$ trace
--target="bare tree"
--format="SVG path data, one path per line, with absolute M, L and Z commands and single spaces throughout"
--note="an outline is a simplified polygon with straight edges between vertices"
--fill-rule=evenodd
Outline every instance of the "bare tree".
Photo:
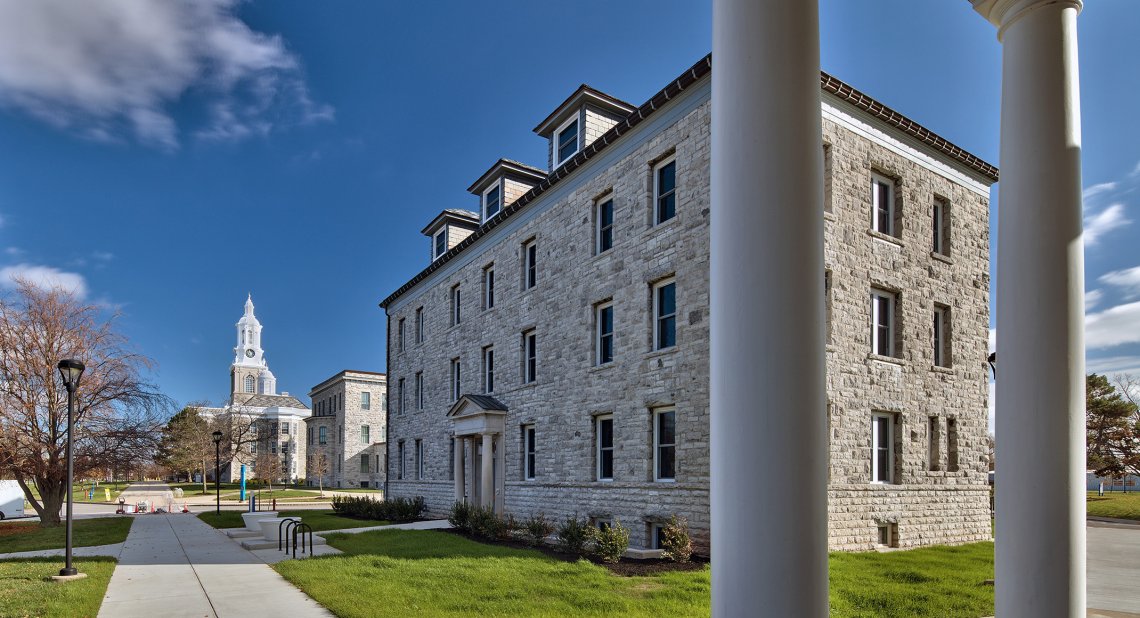
M 202 495 L 208 493 L 206 477 L 210 461 L 215 457 L 216 449 L 212 435 L 214 423 L 200 412 L 200 407 L 192 403 L 173 416 L 162 430 L 162 438 L 159 453 L 159 461 L 168 467 L 186 472 L 191 481 L 195 470 L 201 470 Z
M 17 281 L 15 291 L 0 299 L 0 431 L 4 439 L 0 446 L 0 470 L 16 479 L 45 527 L 60 524 L 60 508 L 66 496 L 66 466 L 67 394 L 55 369 L 59 359 L 77 358 L 87 365 L 76 394 L 74 467 L 77 477 L 100 465 L 100 454 L 124 449 L 136 453 L 148 445 L 143 436 L 159 416 L 169 411 L 169 400 L 141 376 L 154 362 L 130 350 L 126 338 L 113 328 L 114 317 L 104 321 L 97 306 L 81 303 L 74 294 L 58 288 L 42 289 L 26 281 Z M 33 485 L 39 490 L 39 499 L 32 492 Z
M 272 485 L 275 480 L 281 477 L 282 473 L 282 467 L 280 457 L 275 453 L 263 449 L 258 452 L 255 463 L 255 469 L 258 477 L 266 479 L 269 485 L 269 491 L 272 492 Z
M 313 462 L 312 472 L 318 476 L 320 492 L 321 496 L 324 497 L 323 482 L 325 477 L 330 471 L 330 463 L 328 458 L 325 453 L 322 451 L 315 455 Z

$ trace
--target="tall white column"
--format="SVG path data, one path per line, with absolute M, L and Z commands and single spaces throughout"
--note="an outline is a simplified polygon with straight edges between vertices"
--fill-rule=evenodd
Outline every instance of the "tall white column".
M 996 26 L 1003 46 L 998 247 L 996 288 L 998 372 L 996 411 L 997 461 L 996 616 L 1086 616 L 1085 551 L 1085 388 L 1083 320 L 1083 261 L 1079 107 L 1076 20 L 1083 4 L 1078 0 L 974 0 L 974 7 Z
M 454 439 L 454 447 L 455 451 L 453 455 L 455 502 L 465 502 L 465 481 L 464 458 L 464 450 L 465 438 L 457 435 Z
M 711 200 L 711 434 L 712 612 L 715 617 L 753 615 L 823 617 L 828 615 L 826 467 L 827 463 L 823 276 L 823 191 L 818 9 L 816 1 L 756 0 L 713 0 Z
M 481 506 L 493 508 L 494 502 L 493 473 L 493 434 L 489 433 L 482 434 L 481 475 Z

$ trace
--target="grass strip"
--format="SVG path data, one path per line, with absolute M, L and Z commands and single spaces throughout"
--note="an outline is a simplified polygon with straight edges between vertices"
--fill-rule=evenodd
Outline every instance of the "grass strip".
M 65 548 L 65 525 L 46 528 L 41 527 L 37 521 L 0 521 L 0 553 L 6 553 Z M 73 547 L 82 547 L 104 545 L 124 542 L 134 521 L 131 517 L 117 516 L 73 520 Z
M 92 618 L 97 615 L 116 564 L 115 559 L 110 557 L 79 557 L 72 564 L 88 577 L 84 579 L 67 582 L 50 581 L 50 576 L 57 575 L 62 565 L 62 558 L 47 558 L 0 560 L 0 616 L 15 618 L 49 617 L 54 618 Z

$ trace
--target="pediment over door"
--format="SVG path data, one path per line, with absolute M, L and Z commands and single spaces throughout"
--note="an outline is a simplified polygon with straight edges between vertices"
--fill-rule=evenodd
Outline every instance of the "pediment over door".
M 503 434 L 506 416 L 508 411 L 506 405 L 491 396 L 466 394 L 460 397 L 448 411 L 447 416 L 453 423 L 453 429 L 456 436 L 462 436 L 488 433 L 493 434 Z

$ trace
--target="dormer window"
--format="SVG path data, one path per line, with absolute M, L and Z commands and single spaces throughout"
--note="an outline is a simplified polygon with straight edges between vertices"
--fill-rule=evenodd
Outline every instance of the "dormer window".
M 485 191 L 482 196 L 483 208 L 483 220 L 485 221 L 498 213 L 501 209 L 502 205 L 500 185 L 497 183 Z
M 433 244 L 433 259 L 437 259 L 447 251 L 447 228 L 446 226 L 438 232 L 434 237 Z
M 559 128 L 555 133 L 555 145 L 556 159 L 554 167 L 560 166 L 576 154 L 579 149 L 579 126 L 578 117 L 574 116 L 562 125 Z

